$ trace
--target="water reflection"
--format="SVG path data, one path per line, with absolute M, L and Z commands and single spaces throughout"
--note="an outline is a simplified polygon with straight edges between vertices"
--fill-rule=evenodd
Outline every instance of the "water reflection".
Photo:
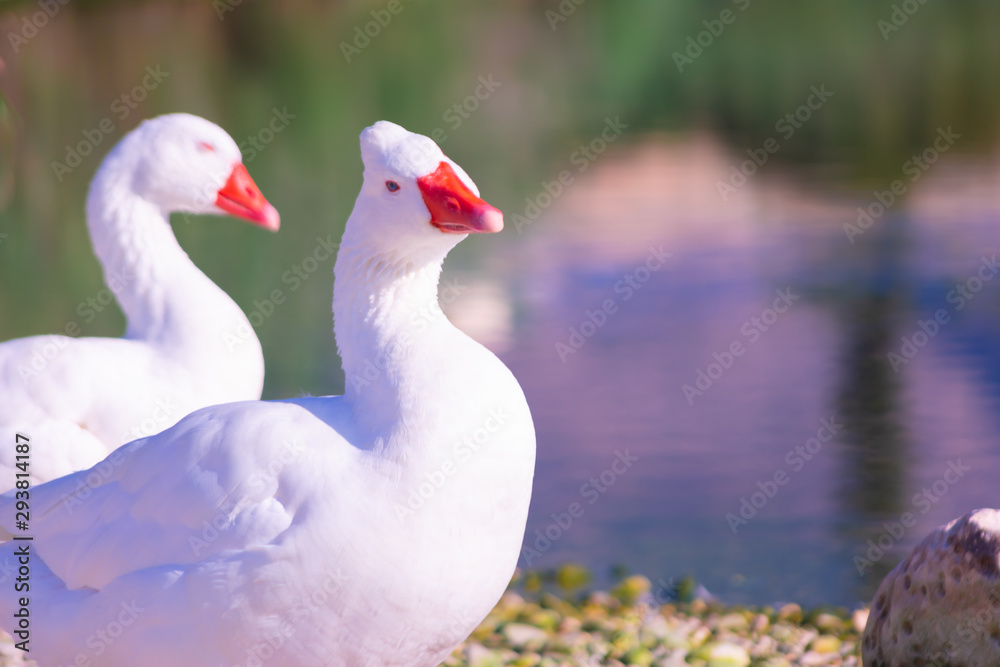
M 906 464 L 911 458 L 901 412 L 898 380 L 886 358 L 896 342 L 895 322 L 901 305 L 899 297 L 889 289 L 885 292 L 876 292 L 861 296 L 847 303 L 847 352 L 844 358 L 837 413 L 846 427 L 839 440 L 843 448 L 844 468 L 841 479 L 841 500 L 843 511 L 843 537 L 864 546 L 869 539 L 877 542 L 883 531 L 882 521 L 898 521 L 904 510 Z M 872 593 L 897 560 L 890 558 L 880 558 L 869 567 L 862 563 L 860 568 Z
M 548 568 L 570 558 L 599 568 L 622 562 L 655 578 L 692 573 L 713 592 L 731 600 L 851 604 L 866 599 L 901 555 L 932 528 L 977 506 L 995 504 L 990 481 L 1000 468 L 993 431 L 998 391 L 989 334 L 1000 330 L 996 285 L 986 285 L 978 302 L 962 311 L 897 372 L 886 355 L 900 350 L 900 338 L 944 305 L 954 276 L 976 270 L 980 254 L 995 247 L 990 198 L 980 200 L 979 214 L 955 220 L 947 208 L 895 212 L 851 245 L 841 226 L 852 217 L 852 204 L 796 192 L 786 181 L 765 179 L 747 188 L 744 199 L 723 206 L 713 191 L 715 175 L 725 172 L 725 154 L 704 137 L 669 142 L 647 141 L 608 159 L 529 233 L 492 258 L 482 272 L 503 278 L 513 324 L 504 358 L 520 379 L 534 411 L 539 437 L 537 483 L 521 565 Z M 932 503 L 913 499 L 959 458 L 971 471 Z M 621 284 L 659 246 L 674 254 L 628 298 Z M 797 456 L 831 419 L 844 429 L 806 460 Z M 775 305 L 775 291 L 789 290 L 800 298 L 778 318 L 762 315 Z M 949 179 L 928 183 L 924 197 L 951 197 Z M 616 309 L 597 327 L 584 326 L 602 306 L 610 298 Z M 915 524 L 885 539 L 886 522 L 896 525 L 908 511 Z M 454 314 L 485 306 L 460 299 L 450 306 Z M 871 558 L 868 541 L 880 541 L 888 553 Z M 745 350 L 731 359 L 724 354 L 738 341 Z M 572 503 L 580 503 L 582 516 L 570 517 Z M 684 385 L 699 387 L 701 393 L 685 395 Z M 857 557 L 871 559 L 860 575 Z M 613 467 L 626 454 L 636 462 Z M 985 177 L 970 169 L 962 179 Z

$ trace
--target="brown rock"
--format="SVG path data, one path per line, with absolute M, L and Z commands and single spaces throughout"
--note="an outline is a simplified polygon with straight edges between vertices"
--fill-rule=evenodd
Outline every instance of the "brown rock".
M 975 511 L 936 530 L 915 547 L 909 557 L 890 572 L 881 584 L 873 602 L 863 638 L 863 659 L 865 667 L 911 667 L 919 665 L 948 665 L 959 666 L 1000 665 L 1000 510 L 985 509 Z

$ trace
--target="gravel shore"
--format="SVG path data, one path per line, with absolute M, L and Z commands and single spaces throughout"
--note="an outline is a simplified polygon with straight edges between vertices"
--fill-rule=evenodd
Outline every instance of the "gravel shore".
M 683 667 L 748 667 L 832 666 L 861 667 L 860 640 L 868 614 L 867 610 L 827 609 L 805 611 L 795 603 L 777 607 L 733 607 L 699 599 L 683 602 L 658 603 L 649 580 L 641 576 L 628 577 L 609 592 L 594 592 L 577 597 L 546 592 L 524 593 L 509 591 L 469 639 L 444 664 L 449 667 L 577 667 L 585 665 Z

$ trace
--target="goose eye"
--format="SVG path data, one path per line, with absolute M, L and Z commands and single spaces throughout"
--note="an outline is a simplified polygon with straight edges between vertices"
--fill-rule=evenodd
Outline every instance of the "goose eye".
M 386 186 L 389 191 L 394 192 L 399 191 L 400 187 L 398 183 L 390 180 L 386 182 Z
M 215 147 L 211 144 L 207 142 L 199 142 L 198 147 L 200 151 L 207 152 L 215 152 Z

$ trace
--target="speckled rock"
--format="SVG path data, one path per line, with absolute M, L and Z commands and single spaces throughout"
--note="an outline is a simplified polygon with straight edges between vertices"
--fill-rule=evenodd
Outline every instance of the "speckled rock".
M 863 639 L 863 660 L 866 667 L 908 667 L 919 664 L 1000 665 L 1000 510 L 984 509 L 975 511 L 935 531 L 917 545 L 907 559 L 890 572 L 880 586 L 873 602 Z

